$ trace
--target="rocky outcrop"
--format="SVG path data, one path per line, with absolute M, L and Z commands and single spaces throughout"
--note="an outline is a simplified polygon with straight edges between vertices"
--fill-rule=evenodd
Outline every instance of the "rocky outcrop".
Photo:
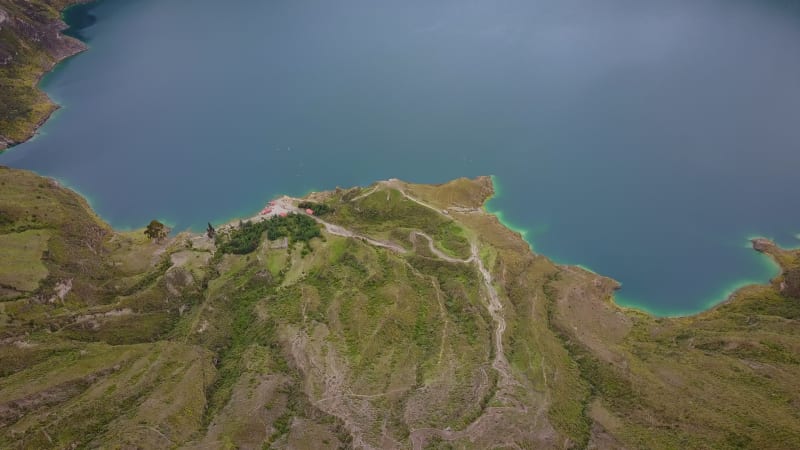
M 751 240 L 752 245 L 755 250 L 762 253 L 768 253 L 776 248 L 775 244 L 771 241 L 765 238 L 756 238 Z
M 787 254 L 792 252 L 779 248 L 775 243 L 768 239 L 764 238 L 756 238 L 751 240 L 753 248 L 757 251 L 767 254 L 777 261 L 782 269 L 782 274 L 776 281 L 780 292 L 786 296 L 792 298 L 800 299 L 800 267 L 793 258 L 787 258 Z
M 29 51 L 28 47 L 45 52 L 50 57 L 52 61 L 42 61 L 43 68 L 47 69 L 60 60 L 81 51 L 86 48 L 85 44 L 78 40 L 61 34 L 68 26 L 59 19 L 57 10 L 45 6 L 36 1 L 30 2 L 6 2 L 12 4 L 3 8 L 5 1 L 0 1 L 0 29 L 10 30 L 14 38 L 0 43 L 0 60 L 10 56 L 14 62 L 14 56 Z M 77 0 L 72 2 L 65 2 L 65 7 L 72 3 L 79 3 Z M 53 2 L 46 2 L 47 6 Z

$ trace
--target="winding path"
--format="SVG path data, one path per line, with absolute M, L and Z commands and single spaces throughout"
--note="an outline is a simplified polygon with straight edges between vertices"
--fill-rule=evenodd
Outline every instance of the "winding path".
M 495 324 L 494 331 L 494 359 L 491 365 L 499 375 L 498 387 L 518 386 L 519 384 L 512 376 L 510 366 L 506 358 L 504 350 L 503 337 L 507 325 L 503 313 L 503 305 L 494 286 L 494 279 L 479 256 L 479 248 L 476 242 L 471 242 L 471 255 L 465 259 L 455 258 L 444 253 L 434 245 L 434 240 L 426 233 L 419 231 L 412 231 L 409 236 L 410 240 L 416 245 L 416 237 L 422 237 L 428 241 L 428 248 L 435 257 L 444 261 L 456 264 L 475 264 L 480 273 L 486 293 L 486 308 Z M 410 437 L 413 448 L 422 448 L 430 435 L 435 433 L 446 440 L 453 440 L 474 435 L 479 429 L 479 422 L 487 416 L 483 414 L 462 430 L 424 428 L 411 430 Z M 358 239 L 377 247 L 384 248 L 399 254 L 409 254 L 408 250 L 397 244 L 378 240 L 347 229 L 339 225 L 333 224 L 315 216 L 310 216 L 324 227 L 328 233 L 342 237 Z M 396 189 L 407 199 L 449 218 L 446 214 L 434 207 L 409 195 L 402 189 L 390 182 L 382 182 L 388 187 Z M 285 197 L 282 199 L 287 206 L 290 201 L 300 201 Z M 362 196 L 371 194 L 377 190 L 377 186 Z M 365 445 L 362 439 L 361 444 Z
M 353 232 L 338 225 L 332 224 L 314 216 L 312 216 L 316 221 L 324 226 L 327 232 L 334 235 L 362 240 L 374 246 L 385 248 L 401 254 L 406 253 L 406 249 L 394 243 L 381 241 Z
M 439 250 L 433 243 L 433 238 L 421 231 L 412 231 L 409 236 L 413 243 L 418 235 L 428 240 L 428 247 L 433 254 L 441 260 L 456 264 L 468 264 L 475 263 L 481 275 L 486 292 L 487 301 L 486 308 L 496 325 L 494 331 L 495 356 L 491 366 L 500 374 L 500 384 L 505 386 L 518 384 L 511 375 L 511 370 L 505 355 L 503 344 L 503 335 L 506 329 L 506 321 L 503 315 L 503 305 L 494 286 L 494 279 L 480 258 L 478 245 L 473 241 L 470 245 L 471 254 L 469 258 L 463 259 L 454 258 Z M 386 248 L 400 254 L 409 253 L 406 249 L 396 244 L 381 241 L 356 233 L 345 228 L 325 221 L 317 217 L 313 218 L 324 226 L 326 231 L 334 235 L 358 239 L 378 247 Z M 424 207 L 432 210 L 444 216 L 449 217 L 434 207 L 407 194 L 404 190 L 391 186 L 396 189 L 406 198 Z

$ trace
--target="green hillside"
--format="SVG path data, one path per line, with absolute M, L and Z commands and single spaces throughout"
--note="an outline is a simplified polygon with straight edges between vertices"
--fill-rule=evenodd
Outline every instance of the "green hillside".
M 492 192 L 490 178 L 462 179 L 440 186 L 411 185 L 394 180 L 371 186 L 316 194 L 304 200 L 321 212 L 320 221 L 294 219 L 261 226 L 253 249 L 228 245 L 253 231 L 245 224 L 218 228 L 218 238 L 182 233 L 156 243 L 139 231 L 115 232 L 97 218 L 78 195 L 29 172 L 0 168 L 0 252 L 0 448 L 140 447 L 145 448 L 709 448 L 800 448 L 800 396 L 796 381 L 800 372 L 800 300 L 784 295 L 796 289 L 800 256 L 760 241 L 759 248 L 772 254 L 788 272 L 769 286 L 752 286 L 738 292 L 733 300 L 701 315 L 678 319 L 660 319 L 618 308 L 611 300 L 617 283 L 575 267 L 559 266 L 532 252 L 526 243 L 480 207 Z
M 22 142 L 30 137 L 38 126 L 51 114 L 55 106 L 37 86 L 40 77 L 62 59 L 83 50 L 85 46 L 81 41 L 59 34 L 66 26 L 60 19 L 60 11 L 70 4 L 79 3 L 79 0 L 0 0 L 0 106 L 0 151 L 10 145 Z

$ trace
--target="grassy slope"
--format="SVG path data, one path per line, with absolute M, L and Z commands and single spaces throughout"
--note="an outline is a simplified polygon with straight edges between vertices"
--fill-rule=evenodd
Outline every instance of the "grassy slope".
M 78 445 L 223 448 L 227 446 L 289 448 L 368 446 L 380 447 L 483 448 L 497 443 L 522 447 L 737 448 L 789 448 L 798 446 L 798 301 L 782 297 L 780 284 L 742 289 L 734 300 L 704 314 L 682 319 L 658 319 L 618 308 L 609 300 L 617 283 L 575 268 L 558 266 L 532 252 L 521 238 L 478 209 L 492 190 L 489 179 L 460 180 L 441 186 L 415 186 L 392 181 L 367 189 L 340 190 L 314 196 L 335 209 L 323 219 L 408 248 L 404 254 L 326 233 L 304 253 L 302 243 L 287 249 L 262 244 L 250 255 L 214 255 L 214 243 L 202 236 L 181 235 L 159 245 L 143 239 L 140 233 L 116 233 L 97 219 L 82 199 L 44 179 L 23 171 L 0 169 L 0 241 L 30 246 L 20 264 L 28 267 L 38 254 L 42 272 L 19 271 L 5 260 L 0 275 L 15 285 L 0 304 L 0 448 L 25 448 Z M 480 257 L 493 274 L 507 326 L 502 340 L 512 382 L 505 384 L 492 365 L 494 323 L 486 308 L 486 291 L 475 265 L 446 262 L 408 237 L 412 229 L 427 232 L 441 251 L 459 259 L 469 255 L 469 240 L 478 243 Z M 800 265 L 797 253 L 768 248 L 791 271 Z M 450 213 L 446 216 L 403 197 L 402 191 Z
M 549 416 L 555 427 L 579 446 L 646 448 L 797 448 L 800 444 L 800 398 L 797 379 L 800 374 L 800 299 L 796 298 L 799 286 L 800 251 L 784 251 L 770 245 L 766 250 L 784 267 L 784 274 L 768 286 L 753 286 L 740 290 L 731 301 L 700 315 L 677 319 L 660 319 L 617 307 L 612 300 L 616 282 L 573 267 L 556 267 L 544 258 L 532 255 L 520 237 L 498 226 L 496 219 L 479 214 L 456 214 L 458 219 L 489 245 L 500 286 L 513 306 L 505 313 L 511 321 L 507 338 L 510 345 L 509 358 L 529 379 L 536 380 L 536 371 L 546 388 Z M 443 187 L 411 187 L 416 196 L 442 207 L 455 205 L 467 209 L 477 206 L 464 199 L 463 179 Z
M 18 233 L 0 235 L 0 273 L 4 274 L 0 278 L 0 285 L 5 286 L 5 290 L 10 293 L 17 292 L 31 291 L 37 288 L 40 281 L 49 273 L 41 260 L 42 253 L 45 249 L 50 236 L 48 231 L 38 230 L 28 230 Z
M 24 141 L 32 135 L 36 127 L 46 119 L 56 106 L 37 87 L 37 83 L 44 72 L 51 69 L 53 65 L 61 59 L 83 49 L 83 44 L 72 38 L 60 35 L 60 31 L 64 26 L 60 19 L 60 11 L 67 6 L 80 0 L 0 0 L 0 21 L 0 106 L 0 151 L 7 146 Z
M 591 439 L 603 443 L 610 433 L 621 443 L 634 448 L 800 448 L 800 392 L 797 379 L 800 374 L 800 299 L 784 295 L 781 288 L 782 276 L 769 286 L 751 286 L 738 291 L 731 300 L 709 311 L 687 318 L 659 319 L 632 311 L 623 311 L 611 303 L 608 295 L 597 291 L 594 276 L 578 271 L 563 271 L 546 285 L 552 328 L 560 334 L 591 390 L 586 400 L 587 417 L 594 421 Z M 797 270 L 800 252 L 783 251 L 773 247 L 771 251 L 782 264 L 787 274 Z

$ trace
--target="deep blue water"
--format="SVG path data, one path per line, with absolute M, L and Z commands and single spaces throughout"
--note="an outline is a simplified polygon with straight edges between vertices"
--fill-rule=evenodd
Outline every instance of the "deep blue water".
M 417 182 L 441 182 L 460 176 L 494 174 L 502 192 L 488 205 L 509 224 L 522 229 L 535 249 L 561 262 L 581 264 L 624 283 L 618 301 L 664 315 L 699 311 L 725 298 L 726 292 L 744 282 L 763 282 L 776 273 L 773 265 L 747 247 L 748 236 L 765 235 L 794 246 L 800 226 L 800 14 L 798 2 L 763 0 L 430 0 L 378 1 L 242 0 L 232 3 L 207 0 L 105 0 L 67 15 L 92 49 L 65 62 L 43 80 L 43 88 L 62 106 L 35 139 L 0 156 L 0 163 L 55 176 L 88 197 L 100 214 L 117 227 L 140 227 L 156 216 L 181 229 L 249 214 L 278 193 L 296 194 L 394 177 Z

